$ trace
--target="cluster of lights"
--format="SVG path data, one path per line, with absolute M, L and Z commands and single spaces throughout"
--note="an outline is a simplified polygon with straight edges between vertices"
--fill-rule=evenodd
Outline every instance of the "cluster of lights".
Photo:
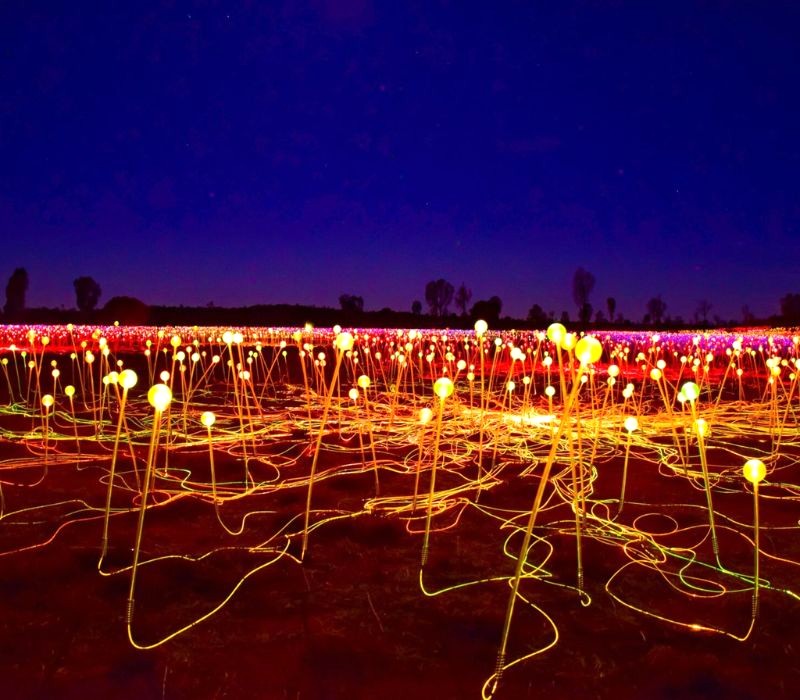
M 487 578 L 507 576 L 511 585 L 496 671 L 483 690 L 490 696 L 508 666 L 508 640 L 522 581 L 544 571 L 545 563 L 532 560 L 532 538 L 548 539 L 544 513 L 562 506 L 571 516 L 576 545 L 575 580 L 561 581 L 586 603 L 581 538 L 600 537 L 625 544 L 643 542 L 655 552 L 646 565 L 666 576 L 656 563 L 684 560 L 688 552 L 637 526 L 645 515 L 662 513 L 660 501 L 627 488 L 630 457 L 651 467 L 646 479 L 681 478 L 687 504 L 697 508 L 695 493 L 702 492 L 713 556 L 704 558 L 699 543 L 691 558 L 729 582 L 730 591 L 752 590 L 753 606 L 748 630 L 740 633 L 656 611 L 627 599 L 613 575 L 605 585 L 610 596 L 627 606 L 676 625 L 747 639 L 755 624 L 759 591 L 766 586 L 797 599 L 797 593 L 767 584 L 759 578 L 759 499 L 762 488 L 796 500 L 797 489 L 778 478 L 796 460 L 787 456 L 796 446 L 794 406 L 799 400 L 800 338 L 776 332 L 679 334 L 624 333 L 575 334 L 558 322 L 539 332 L 493 332 L 480 320 L 472 331 L 375 329 L 247 328 L 4 327 L 0 336 L 0 358 L 10 414 L 28 413 L 37 429 L 14 437 L 41 457 L 43 483 L 54 460 L 81 466 L 112 448 L 105 486 L 104 526 L 98 569 L 109 575 L 103 565 L 109 546 L 109 520 L 127 515 L 111 508 L 113 493 L 125 493 L 138 517 L 128 603 L 128 633 L 134 646 L 133 611 L 145 519 L 155 489 L 212 503 L 221 526 L 234 537 L 246 530 L 246 516 L 232 529 L 221 515 L 224 507 L 288 488 L 304 489 L 306 507 L 276 539 L 285 543 L 269 554 L 303 563 L 315 531 L 332 517 L 314 506 L 314 485 L 337 476 L 339 467 L 327 465 L 326 451 L 351 449 L 352 457 L 340 471 L 374 472 L 375 488 L 357 514 L 379 513 L 407 520 L 410 530 L 423 533 L 420 584 L 427 594 L 424 577 L 436 538 L 438 513 L 478 504 L 481 495 L 503 482 L 505 464 L 527 460 L 536 481 L 531 509 L 509 514 L 502 524 L 514 530 L 503 550 L 517 552 L 514 572 L 487 572 Z M 742 497 L 754 496 L 753 524 L 737 528 L 729 516 L 721 520 L 714 496 L 718 484 Z M 718 531 L 724 528 L 744 537 L 753 527 L 754 565 L 746 570 L 721 546 Z M 210 478 L 186 477 L 180 447 L 207 442 Z M 274 433 L 299 436 L 302 456 L 276 464 L 270 445 Z M 379 476 L 387 472 L 410 476 L 403 492 L 383 493 Z M 241 480 L 218 484 L 216 458 L 241 466 Z M 733 470 L 710 459 L 710 447 L 748 458 Z M 616 478 L 620 496 L 596 496 L 596 485 Z M 436 488 L 442 470 L 451 470 L 463 485 Z M 259 482 L 251 467 L 268 462 L 277 475 Z M 693 598 L 699 574 L 689 584 L 682 579 L 675 587 Z M 3 499 L 2 519 L 14 514 L 13 497 Z M 347 434 L 358 436 L 357 447 L 345 448 Z M 277 397 L 291 399 L 292 408 L 283 407 Z M 644 566 L 634 558 L 623 569 Z

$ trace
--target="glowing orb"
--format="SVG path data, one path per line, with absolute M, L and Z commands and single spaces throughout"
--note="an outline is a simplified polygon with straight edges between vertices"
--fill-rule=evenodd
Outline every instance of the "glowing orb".
M 547 329 L 546 334 L 548 339 L 555 344 L 560 344 L 566 333 L 566 329 L 564 325 L 556 322 L 551 324 Z
M 579 361 L 584 364 L 589 364 L 597 362 L 602 355 L 602 344 L 595 338 L 591 336 L 585 336 L 579 340 L 575 346 L 575 353 Z
M 358 386 L 362 389 L 367 389 L 371 384 L 371 380 L 369 376 L 365 375 L 359 375 L 357 382 Z
M 766 466 L 761 460 L 755 459 L 751 459 L 746 462 L 743 467 L 743 472 L 746 479 L 753 484 L 757 484 L 762 481 L 766 474 Z
M 552 398 L 555 394 L 556 392 L 555 388 L 551 385 L 549 385 L 545 388 L 544 392 L 548 398 Z
M 488 323 L 484 320 L 477 320 L 474 325 L 475 332 L 479 337 L 484 335 L 488 329 Z
M 709 432 L 710 429 L 707 422 L 703 418 L 699 418 L 694 421 L 694 429 L 697 434 L 702 437 L 706 436 Z
M 72 398 L 74 396 L 75 392 L 75 387 L 71 385 L 67 385 L 64 389 L 64 393 L 68 398 Z
M 354 401 L 358 400 L 359 394 L 358 389 L 354 388 L 351 388 L 348 393 L 349 398 Z
M 148 401 L 157 411 L 161 412 L 170 404 L 172 397 L 172 393 L 169 387 L 164 384 L 156 384 L 151 386 L 147 395 Z
M 53 406 L 54 402 L 54 398 L 51 394 L 46 394 L 42 397 L 41 402 L 42 406 L 46 409 L 48 409 Z
M 430 422 L 433 416 L 433 412 L 430 408 L 426 407 L 420 410 L 419 416 L 420 424 L 425 425 Z
M 347 332 L 343 332 L 338 334 L 335 339 L 335 347 L 339 350 L 343 352 L 348 351 L 352 349 L 354 343 L 354 339 L 351 333 Z
M 699 387 L 696 383 L 692 382 L 686 382 L 681 389 L 682 393 L 688 401 L 692 402 L 698 399 L 700 395 L 700 391 Z
M 444 377 L 436 380 L 434 384 L 434 392 L 439 398 L 443 400 L 452 395 L 454 388 L 453 382 L 448 378 Z
M 206 411 L 201 414 L 200 420 L 203 425 L 208 428 L 212 427 L 215 423 L 216 417 L 214 413 L 210 411 Z
M 630 434 L 639 428 L 639 424 L 637 418 L 633 416 L 630 416 L 625 419 L 624 424 L 625 428 Z

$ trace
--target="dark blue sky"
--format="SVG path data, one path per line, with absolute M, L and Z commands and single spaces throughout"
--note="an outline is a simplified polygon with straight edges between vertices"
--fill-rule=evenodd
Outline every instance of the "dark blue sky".
M 408 309 L 430 279 L 441 277 L 473 288 L 473 301 L 496 294 L 504 300 L 504 313 L 524 316 L 532 303 L 575 316 L 570 277 L 579 265 L 595 273 L 594 308 L 613 295 L 625 316 L 639 319 L 649 298 L 662 293 L 669 314 L 692 317 L 700 298 L 713 303 L 712 314 L 739 318 L 744 303 L 756 314 L 776 313 L 780 296 L 800 288 L 800 4 L 793 2 L 371 2 L 367 0 L 256 2 L 45 2 L 7 0 L 0 5 L 0 222 L 2 283 L 21 264 L 30 274 L 28 305 L 74 305 L 73 278 L 92 274 L 103 287 L 102 303 L 115 294 L 131 294 L 151 303 L 235 305 L 280 302 L 336 305 L 341 292 L 363 295 L 366 307 Z

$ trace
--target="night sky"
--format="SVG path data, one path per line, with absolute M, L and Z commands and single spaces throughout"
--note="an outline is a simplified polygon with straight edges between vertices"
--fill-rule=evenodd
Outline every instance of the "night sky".
M 692 318 L 701 298 L 713 303 L 711 315 L 739 319 L 744 303 L 758 316 L 777 313 L 781 295 L 800 290 L 800 2 L 467 2 L 338 0 L 223 2 L 62 2 L 3 0 L 0 14 L 0 284 L 20 265 L 29 272 L 28 306 L 74 306 L 73 278 L 91 274 L 104 288 L 100 303 L 124 293 L 154 304 L 237 305 L 283 302 L 337 306 L 340 293 L 362 295 L 367 309 L 409 309 L 431 279 L 442 277 L 473 289 L 473 301 L 498 294 L 504 314 L 524 317 L 532 304 L 575 318 L 570 279 L 580 265 L 598 279 L 591 300 L 598 309 L 613 295 L 626 318 L 641 319 L 648 298 L 662 293 L 669 314 Z

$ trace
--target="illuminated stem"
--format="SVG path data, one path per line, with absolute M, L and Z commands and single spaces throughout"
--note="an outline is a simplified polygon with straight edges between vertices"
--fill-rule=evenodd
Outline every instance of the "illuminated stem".
M 624 460 L 621 487 L 621 491 L 619 503 L 618 515 L 621 514 L 624 506 L 626 489 L 627 473 L 632 436 L 632 431 L 628 431 Z
M 439 447 L 444 403 L 444 399 L 440 399 L 438 408 L 437 419 L 434 443 L 434 455 L 431 469 L 431 473 L 425 531 L 422 549 L 421 566 L 424 567 L 427 561 L 428 557 L 430 530 L 430 526 L 432 515 L 433 500 L 435 492 L 435 486 L 436 470 L 439 454 Z
M 336 387 L 340 368 L 345 353 L 337 350 L 337 357 L 333 375 L 326 395 L 320 427 L 315 447 L 310 471 L 304 522 L 302 543 L 300 559 L 303 560 L 307 549 L 308 533 L 313 486 L 323 435 L 329 412 L 333 393 Z
M 109 477 L 102 538 L 101 543 L 101 552 L 98 564 L 98 571 L 102 566 L 103 560 L 107 552 L 108 536 L 108 530 L 110 515 L 112 493 L 114 484 L 116 464 L 118 453 L 118 449 L 124 418 L 128 389 L 123 387 L 119 414 L 109 473 Z
M 143 530 L 148 495 L 150 490 L 154 467 L 154 457 L 160 432 L 162 412 L 156 408 L 154 414 L 153 427 L 146 466 L 143 489 L 141 495 L 141 503 L 134 545 L 134 554 L 128 598 L 127 602 L 126 623 L 129 641 L 134 644 L 131 627 L 133 616 L 135 597 L 135 589 Z
M 564 430 L 567 425 L 572 406 L 580 388 L 580 382 L 576 381 L 573 386 L 571 394 L 564 407 L 563 417 L 554 434 L 549 454 L 545 463 L 531 510 L 520 551 L 513 580 L 504 623 L 501 644 L 498 654 L 495 688 L 499 681 L 504 667 L 508 638 L 523 568 L 526 560 L 532 534 L 557 451 L 558 445 Z
M 752 619 L 754 622 L 758 614 L 759 604 L 759 554 L 760 550 L 759 541 L 759 496 L 758 498 L 759 488 L 757 481 L 753 485 L 754 520 L 754 584 L 752 604 Z

